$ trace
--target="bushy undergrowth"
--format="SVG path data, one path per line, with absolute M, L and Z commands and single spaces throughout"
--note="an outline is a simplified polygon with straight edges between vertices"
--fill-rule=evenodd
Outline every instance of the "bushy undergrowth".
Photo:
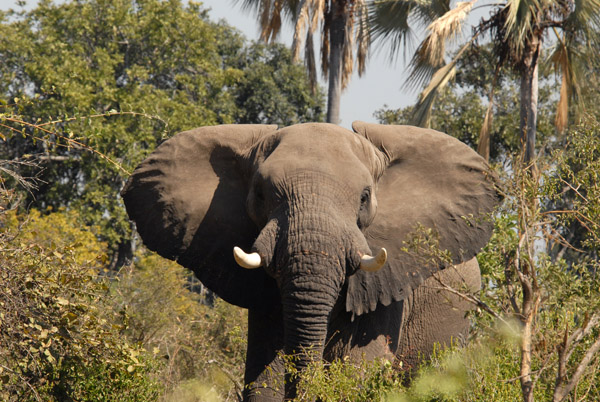
M 0 215 L 0 339 L 0 401 L 179 401 L 236 400 L 241 390 L 245 353 L 246 311 L 217 300 L 212 307 L 205 304 L 201 295 L 190 290 L 189 272 L 176 264 L 142 251 L 134 266 L 124 268 L 118 275 L 104 271 L 106 245 L 97 241 L 92 229 L 82 226 L 76 213 L 64 210 L 43 214 L 32 209 L 26 216 L 7 211 Z
M 224 400 L 234 400 L 241 392 L 246 346 L 246 311 L 217 299 L 213 305 L 207 305 L 203 296 L 189 289 L 191 283 L 190 272 L 178 265 L 152 254 L 143 256 L 132 266 L 123 270 L 112 286 L 112 299 L 117 309 L 125 308 L 128 313 L 128 326 L 125 332 L 127 338 L 144 346 L 146 350 L 152 351 L 165 363 L 160 373 L 161 381 L 170 389 L 164 398 L 173 402 L 202 395 L 213 393 Z
M 59 212 L 43 218 L 36 212 L 31 212 L 27 221 L 21 221 L 13 215 L 9 221 L 9 214 L 1 215 L 0 252 L 0 326 L 0 399 L 8 401 L 145 401 L 156 399 L 162 388 L 154 375 L 154 362 L 140 346 L 127 340 L 121 334 L 126 328 L 126 317 L 106 304 L 107 281 L 98 275 L 103 260 L 97 253 L 102 247 L 93 236 L 83 230 L 77 229 L 72 215 Z

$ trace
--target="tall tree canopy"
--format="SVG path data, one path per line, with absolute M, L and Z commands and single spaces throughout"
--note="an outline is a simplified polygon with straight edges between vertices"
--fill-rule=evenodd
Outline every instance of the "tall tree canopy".
M 492 9 L 489 17 L 477 25 L 466 42 L 462 44 L 452 60 L 446 63 L 446 43 L 456 38 L 462 29 L 467 15 L 478 0 L 459 2 L 451 10 L 449 1 L 433 1 L 424 11 L 419 2 L 391 0 L 373 3 L 370 20 L 377 38 L 391 41 L 393 51 L 397 50 L 399 44 L 405 43 L 409 31 L 409 17 L 428 23 L 428 34 L 419 46 L 411 62 L 412 70 L 408 79 L 415 84 L 426 84 L 415 110 L 415 122 L 420 125 L 429 125 L 431 107 L 439 92 L 455 75 L 458 60 L 465 55 L 465 50 L 487 34 L 494 46 L 496 75 L 491 80 L 489 92 L 489 104 L 479 142 L 479 152 L 489 158 L 489 136 L 497 77 L 502 66 L 509 66 L 520 76 L 520 135 L 524 151 L 524 162 L 528 163 L 534 156 L 538 101 L 538 70 L 545 51 L 551 68 L 561 76 L 561 87 L 556 116 L 556 128 L 562 132 L 567 124 L 568 101 L 569 97 L 577 99 L 580 85 L 583 80 L 582 68 L 591 58 L 598 57 L 597 49 L 600 45 L 600 0 L 508 0 L 498 3 L 488 4 Z M 447 11 L 440 16 L 439 12 L 448 6 Z M 543 47 L 545 39 L 547 50 Z
M 66 206 L 79 209 L 88 224 L 101 225 L 104 241 L 127 248 L 130 236 L 130 227 L 120 200 L 116 197 L 131 169 L 161 141 L 179 131 L 203 125 L 226 123 L 271 123 L 287 125 L 299 122 L 321 120 L 322 96 L 312 92 L 302 66 L 292 62 L 290 51 L 281 45 L 248 44 L 238 32 L 229 26 L 210 22 L 202 6 L 193 2 L 185 7 L 180 0 L 87 0 L 56 3 L 43 0 L 32 11 L 0 13 L 0 125 L 0 160 L 35 162 L 44 169 L 38 176 L 38 186 L 25 195 L 29 200 L 24 204 L 42 209 Z M 25 176 L 34 174 L 26 166 L 20 165 L 19 172 Z

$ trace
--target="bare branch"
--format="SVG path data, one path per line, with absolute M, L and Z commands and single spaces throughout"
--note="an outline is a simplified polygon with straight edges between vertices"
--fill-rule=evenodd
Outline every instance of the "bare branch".
M 555 402 L 560 402 L 564 400 L 575 387 L 579 382 L 585 371 L 589 365 L 593 360 L 596 354 L 600 349 L 600 334 L 596 340 L 587 351 L 577 367 L 570 380 L 566 385 L 559 385 L 555 388 L 553 400 Z
M 479 298 L 469 294 L 461 292 L 447 284 L 437 275 L 433 275 L 434 279 L 442 286 L 438 287 L 433 287 L 433 288 L 447 291 L 459 297 L 468 302 L 469 302 L 482 309 L 498 320 L 505 324 L 508 328 L 512 328 L 509 322 L 508 322 L 499 314 Z

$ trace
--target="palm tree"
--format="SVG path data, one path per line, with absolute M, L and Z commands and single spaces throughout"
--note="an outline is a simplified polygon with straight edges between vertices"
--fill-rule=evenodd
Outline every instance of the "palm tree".
M 321 71 L 328 80 L 327 122 L 339 124 L 340 101 L 342 91 L 347 86 L 353 71 L 355 60 L 359 75 L 364 74 L 369 43 L 369 31 L 367 25 L 367 6 L 365 0 L 234 0 L 242 3 L 243 8 L 256 12 L 261 28 L 261 39 L 265 41 L 273 40 L 278 36 L 282 23 L 282 18 L 286 17 L 295 25 L 292 48 L 295 61 L 300 58 L 301 49 L 304 48 L 304 59 L 313 87 L 316 88 L 316 69 L 313 36 L 321 24 Z
M 473 46 L 477 40 L 487 34 L 491 35 L 497 59 L 494 77 L 490 87 L 488 108 L 479 141 L 479 153 L 488 158 L 493 109 L 493 98 L 500 69 L 504 66 L 511 67 L 520 77 L 520 135 L 524 150 L 524 163 L 529 164 L 534 157 L 538 94 L 538 76 L 544 39 L 550 38 L 549 64 L 562 79 L 555 124 L 558 132 L 562 132 L 567 124 L 569 98 L 577 99 L 578 87 L 582 78 L 579 73 L 582 65 L 589 57 L 597 57 L 597 50 L 600 43 L 600 0 L 511 0 L 485 5 L 493 8 L 488 19 L 482 21 L 473 30 L 473 34 L 461 45 L 451 62 L 445 63 L 445 44 L 456 37 L 461 32 L 467 15 L 478 0 L 456 3 L 455 7 L 438 16 L 434 14 L 426 15 L 419 9 L 406 6 L 411 1 L 393 0 L 373 1 L 370 11 L 370 22 L 373 26 L 373 40 L 392 42 L 392 54 L 397 50 L 398 44 L 406 41 L 407 21 L 412 15 L 414 20 L 429 24 L 427 28 L 428 34 L 418 47 L 411 61 L 412 70 L 406 82 L 416 85 L 428 84 L 421 93 L 415 109 L 415 124 L 427 126 L 429 122 L 431 107 L 439 91 L 454 77 L 457 62 L 469 46 Z

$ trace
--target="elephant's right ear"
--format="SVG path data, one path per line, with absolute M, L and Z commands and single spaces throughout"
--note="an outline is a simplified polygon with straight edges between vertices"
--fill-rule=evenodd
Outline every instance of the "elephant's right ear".
M 275 132 L 277 125 L 224 125 L 199 128 L 178 134 L 163 143 L 135 169 L 121 193 L 129 216 L 136 223 L 138 231 L 145 245 L 162 256 L 171 259 L 192 270 L 205 285 L 226 301 L 247 308 L 259 308 L 277 295 L 277 289 L 272 279 L 262 270 L 246 270 L 236 264 L 233 257 L 233 247 L 238 246 L 248 250 L 260 231 L 246 213 L 247 183 L 243 168 L 245 153 L 260 139 Z
M 497 177 L 484 160 L 477 153 L 455 138 L 433 130 L 407 126 L 383 125 L 354 122 L 353 127 L 356 133 L 366 138 L 384 155 L 387 165 L 377 184 L 377 214 L 365 234 L 371 249 L 386 248 L 390 256 L 383 268 L 373 274 L 360 270 L 349 278 L 347 302 L 347 309 L 359 315 L 376 309 L 378 304 L 384 305 L 406 298 L 430 276 L 447 265 L 445 259 L 435 257 L 435 253 L 427 249 L 427 242 L 412 248 L 408 244 L 415 244 L 421 228 L 426 230 L 434 248 L 448 252 L 454 265 L 472 259 L 489 240 L 493 227 L 491 215 L 499 201 Z

